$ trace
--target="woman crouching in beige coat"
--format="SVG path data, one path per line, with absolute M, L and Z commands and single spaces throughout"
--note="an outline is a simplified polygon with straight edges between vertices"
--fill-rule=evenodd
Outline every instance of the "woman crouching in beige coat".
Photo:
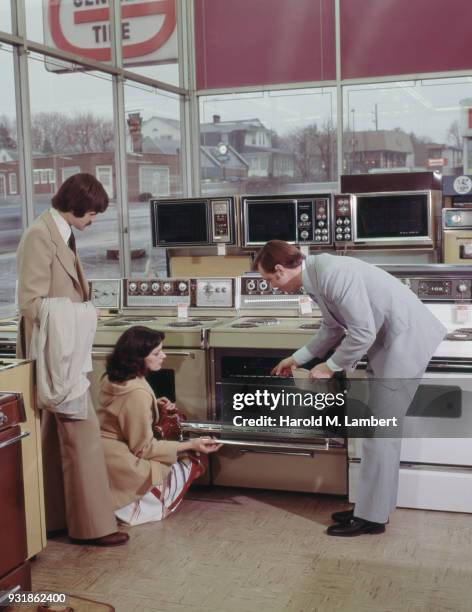
M 149 372 L 160 370 L 166 355 L 162 349 L 163 333 L 141 326 L 136 326 L 129 329 L 121 336 L 107 359 L 106 376 L 102 379 L 98 412 L 108 474 L 117 518 L 126 523 L 132 525 L 161 520 L 177 509 L 192 481 L 203 473 L 202 463 L 190 450 L 208 454 L 221 448 L 212 438 L 202 437 L 183 442 L 156 440 L 153 434 L 153 423 L 158 417 L 159 403 L 144 376 Z M 169 399 L 162 402 L 169 408 Z

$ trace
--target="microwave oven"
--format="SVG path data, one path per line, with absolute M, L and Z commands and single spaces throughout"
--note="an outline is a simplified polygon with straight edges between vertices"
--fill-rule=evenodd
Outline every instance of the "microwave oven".
M 241 233 L 242 247 L 263 246 L 268 240 L 277 239 L 294 244 L 328 246 L 332 244 L 331 223 L 331 195 L 292 195 L 290 196 L 246 196 L 242 198 L 242 229 Z
M 151 209 L 152 236 L 153 246 L 167 247 L 204 246 L 222 244 L 235 244 L 235 224 L 234 201 L 233 197 L 203 198 L 169 199 L 154 199 L 150 201 Z
M 336 244 L 381 247 L 434 247 L 438 220 L 441 208 L 441 192 L 436 190 L 420 190 L 418 191 L 401 191 L 348 194 L 348 195 L 334 195 L 334 240 Z

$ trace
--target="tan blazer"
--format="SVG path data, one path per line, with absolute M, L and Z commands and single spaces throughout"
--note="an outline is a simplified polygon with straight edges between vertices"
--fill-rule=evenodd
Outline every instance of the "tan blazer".
M 88 418 L 83 420 L 70 419 L 58 414 L 43 411 L 41 420 L 46 512 L 46 527 L 49 532 L 67 527 L 70 537 L 85 539 L 101 537 L 116 531 L 116 527 L 98 422 L 92 403 L 89 401 Z M 50 212 L 48 211 L 38 217 L 23 236 L 17 251 L 18 285 L 18 299 L 21 316 L 17 353 L 19 357 L 28 355 L 34 323 L 38 321 L 41 304 L 44 298 L 68 298 L 75 303 L 85 302 L 88 297 L 88 284 L 79 260 L 65 243 Z
M 22 237 L 17 252 L 18 292 L 18 301 L 21 317 L 17 347 L 17 356 L 22 357 L 28 356 L 33 324 L 38 318 L 42 298 L 67 297 L 73 302 L 83 302 L 88 300 L 89 287 L 79 259 L 65 243 L 50 212 L 46 211 L 40 215 Z
M 178 442 L 154 439 L 152 428 L 154 413 L 158 416 L 157 404 L 153 390 L 144 378 L 135 378 L 120 384 L 111 382 L 105 376 L 102 381 L 97 412 L 101 429 L 101 434 L 115 510 L 141 498 L 154 486 L 161 487 L 170 470 L 170 466 L 177 461 Z

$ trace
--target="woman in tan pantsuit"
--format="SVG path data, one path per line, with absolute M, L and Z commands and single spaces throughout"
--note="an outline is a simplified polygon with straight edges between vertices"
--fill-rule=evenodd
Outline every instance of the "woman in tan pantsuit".
M 77 543 L 111 546 L 126 543 L 128 535 L 117 531 L 97 418 L 89 396 L 87 417 L 83 419 L 66 418 L 51 407 L 42 411 L 42 429 L 46 508 L 47 531 L 57 531 L 67 526 L 69 537 Z M 88 301 L 88 285 L 77 253 L 71 227 L 81 231 L 91 224 L 98 213 L 104 212 L 108 205 L 108 197 L 102 185 L 90 174 L 75 174 L 65 181 L 52 200 L 52 208 L 39 216 L 23 236 L 17 252 L 18 286 L 18 301 L 21 315 L 17 353 L 20 357 L 29 357 L 33 327 L 38 324 L 42 300 L 46 298 L 68 298 L 74 303 Z

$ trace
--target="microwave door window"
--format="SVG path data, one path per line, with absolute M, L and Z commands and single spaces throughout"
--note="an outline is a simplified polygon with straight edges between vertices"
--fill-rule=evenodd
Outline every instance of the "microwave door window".
M 415 195 L 358 197 L 357 206 L 357 239 L 399 238 L 418 237 L 428 236 L 428 202 L 426 193 Z
M 159 244 L 207 244 L 208 240 L 207 233 L 207 210 L 205 202 L 194 202 L 190 203 L 177 203 L 168 205 L 162 204 L 158 207 L 157 218 L 157 232 Z
M 248 237 L 250 243 L 264 243 L 270 240 L 276 239 L 291 242 L 296 241 L 296 226 L 294 202 L 248 202 Z

